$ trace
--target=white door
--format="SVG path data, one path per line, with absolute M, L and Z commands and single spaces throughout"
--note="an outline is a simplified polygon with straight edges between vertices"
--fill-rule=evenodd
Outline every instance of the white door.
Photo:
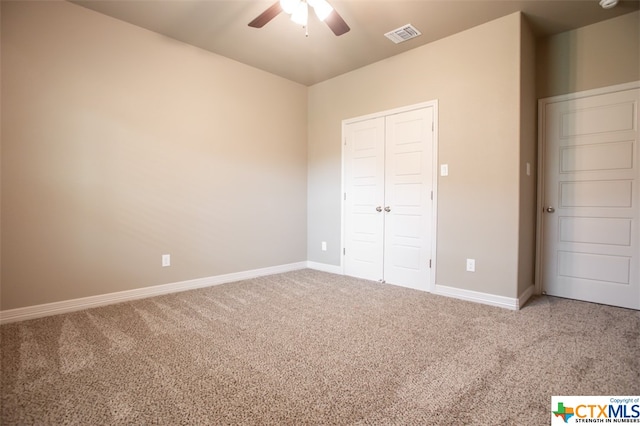
M 429 291 L 429 261 L 431 257 L 431 218 L 432 160 L 433 136 L 432 125 L 433 115 L 431 109 L 422 109 L 386 117 L 385 125 L 386 129 L 385 184 L 384 280 L 390 283 Z
M 384 200 L 384 154 L 385 150 L 384 117 L 348 124 L 345 129 L 344 165 L 345 193 L 345 253 L 344 274 L 372 280 L 383 280 L 384 220 L 383 210 Z
M 429 262 L 431 258 L 432 189 L 433 107 L 428 107 L 382 117 L 353 122 L 345 125 L 344 173 L 345 181 L 345 236 L 344 271 L 346 275 L 381 281 L 429 291 L 430 285 Z
M 638 131 L 638 103 L 640 90 L 635 89 L 546 103 L 543 108 L 544 190 L 542 284 L 546 294 L 640 310 L 639 255 L 639 211 L 640 191 Z

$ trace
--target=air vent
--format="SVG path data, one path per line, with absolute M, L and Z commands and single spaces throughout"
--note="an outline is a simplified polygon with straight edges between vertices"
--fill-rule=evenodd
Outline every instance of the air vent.
M 421 35 L 421 32 L 416 29 L 415 27 L 410 24 L 408 24 L 401 27 L 391 31 L 385 34 L 385 36 L 395 43 L 397 44 L 411 39 Z

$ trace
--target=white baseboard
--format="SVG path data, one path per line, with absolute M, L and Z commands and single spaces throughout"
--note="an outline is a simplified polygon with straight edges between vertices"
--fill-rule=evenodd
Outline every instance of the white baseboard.
M 307 268 L 325 272 L 343 275 L 342 267 L 340 266 L 332 265 L 321 263 L 310 261 L 306 261 Z
M 485 293 L 462 289 L 436 284 L 433 294 L 441 295 L 455 298 L 484 304 L 508 309 L 513 310 L 518 310 L 520 305 L 519 299 L 512 298 Z
M 74 299 L 26 307 L 0 311 L 0 324 L 8 323 L 43 317 L 128 301 L 211 286 L 263 276 L 303 269 L 307 267 L 307 262 L 294 263 L 246 271 L 202 278 L 142 288 Z
M 307 268 L 340 275 L 343 274 L 341 266 L 332 265 L 310 261 L 306 261 L 209 277 L 105 294 L 7 310 L 0 312 L 0 324 L 22 321 L 112 304 L 167 294 L 212 286 L 232 282 Z M 529 286 L 518 299 L 511 298 L 441 285 L 435 285 L 434 294 L 515 310 L 520 309 L 533 294 L 535 290 L 534 285 Z

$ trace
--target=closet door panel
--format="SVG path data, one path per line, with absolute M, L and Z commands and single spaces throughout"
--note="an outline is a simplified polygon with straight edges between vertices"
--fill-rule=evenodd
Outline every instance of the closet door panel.
M 383 280 L 384 220 L 383 210 L 384 200 L 384 117 L 348 124 L 345 128 L 345 162 L 344 167 L 345 189 L 345 274 L 372 280 Z
M 432 124 L 433 116 L 431 107 L 387 116 L 385 121 L 385 202 L 384 253 L 384 279 L 390 283 L 429 291 L 429 260 L 431 256 L 431 238 L 430 231 L 431 215 L 432 161 L 431 156 L 433 140 Z

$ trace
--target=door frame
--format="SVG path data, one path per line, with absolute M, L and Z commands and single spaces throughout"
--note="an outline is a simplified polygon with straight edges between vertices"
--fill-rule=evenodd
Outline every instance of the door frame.
M 419 109 L 431 107 L 433 112 L 433 135 L 432 158 L 432 187 L 433 193 L 431 229 L 431 255 L 430 278 L 429 292 L 433 293 L 435 290 L 435 284 L 437 260 L 437 210 L 438 188 L 438 136 L 439 132 L 438 128 L 438 99 L 433 100 L 387 110 L 342 120 L 341 129 L 341 220 L 340 269 L 342 274 L 344 275 L 345 266 L 344 261 L 345 239 L 345 216 L 346 212 L 345 199 L 346 190 L 345 173 L 345 156 L 346 134 L 346 126 L 349 124 L 367 120 L 411 111 Z
M 543 294 L 542 282 L 543 270 L 544 266 L 542 262 L 544 247 L 544 197 L 545 189 L 544 185 L 545 177 L 545 167 L 544 160 L 546 152 L 546 143 L 544 135 L 545 125 L 546 127 L 544 112 L 547 105 L 554 103 L 601 95 L 640 88 L 640 81 L 631 82 L 561 95 L 539 99 L 538 102 L 538 162 L 537 191 L 536 242 L 535 281 L 535 294 Z

